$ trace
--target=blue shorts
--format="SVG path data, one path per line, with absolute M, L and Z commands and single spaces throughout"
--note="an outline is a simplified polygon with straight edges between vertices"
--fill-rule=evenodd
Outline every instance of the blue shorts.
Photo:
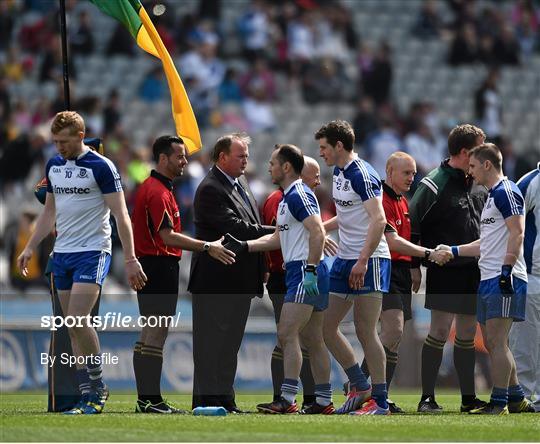
M 319 293 L 317 296 L 311 296 L 305 293 L 303 286 L 304 272 L 303 268 L 306 263 L 305 261 L 293 261 L 286 264 L 286 282 L 287 292 L 284 299 L 284 302 L 298 303 L 310 305 L 314 306 L 314 311 L 318 312 L 324 310 L 328 307 L 329 291 L 329 275 L 327 265 L 322 261 L 317 268 L 317 282 Z
M 487 320 L 497 318 L 512 318 L 517 322 L 525 320 L 525 313 L 527 286 L 527 282 L 512 275 L 513 286 L 515 294 L 508 298 L 502 296 L 499 286 L 498 277 L 480 281 L 477 297 L 477 317 L 479 323 L 485 324 Z
M 108 252 L 94 251 L 87 252 L 67 253 L 53 253 L 52 257 L 53 265 L 54 282 L 58 290 L 66 290 L 71 289 L 74 282 L 87 283 L 94 283 L 102 286 L 104 280 L 108 273 L 111 261 L 111 256 Z
M 345 295 L 355 295 L 366 294 L 375 292 L 388 293 L 390 285 L 391 269 L 391 260 L 387 258 L 370 258 L 368 262 L 368 266 L 364 281 L 364 286 L 359 290 L 352 289 L 349 285 L 349 278 L 351 270 L 358 260 L 346 260 L 338 257 L 335 261 L 330 272 L 330 293 L 335 293 Z

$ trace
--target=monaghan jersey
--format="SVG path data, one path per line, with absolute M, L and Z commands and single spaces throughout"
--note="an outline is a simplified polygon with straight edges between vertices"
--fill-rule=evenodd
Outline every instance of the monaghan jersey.
M 524 214 L 523 197 L 516 184 L 510 181 L 505 177 L 495 185 L 490 191 L 481 216 L 480 241 L 480 254 L 479 265 L 481 273 L 481 280 L 488 280 L 499 276 L 506 255 L 509 233 L 504 220 L 512 216 Z M 523 255 L 522 249 L 511 274 L 527 282 L 527 275 Z
M 536 276 L 540 276 L 540 237 L 537 235 L 540 228 L 540 161 L 536 169 L 526 174 L 518 181 L 517 185 L 523 195 L 525 203 L 525 211 L 526 215 L 525 224 L 524 257 L 528 273 Z
M 363 202 L 373 198 L 381 199 L 381 181 L 377 173 L 370 164 L 356 157 L 342 169 L 335 167 L 333 177 L 333 198 L 336 206 L 339 235 L 338 257 L 347 260 L 358 259 L 366 239 L 370 218 L 364 207 Z M 386 240 L 383 235 L 381 240 L 371 257 L 391 258 Z
M 303 224 L 304 219 L 312 215 L 320 215 L 320 209 L 316 198 L 313 192 L 299 179 L 291 184 L 284 192 L 284 196 L 278 207 L 277 218 L 277 225 L 279 232 L 281 249 L 285 263 L 296 261 L 307 261 L 309 253 L 309 233 Z
M 89 149 L 74 160 L 67 160 L 58 155 L 49 160 L 46 167 L 47 192 L 54 194 L 56 213 L 56 227 L 57 235 L 53 252 L 62 253 L 70 253 L 88 251 L 100 251 L 111 252 L 111 227 L 109 222 L 110 212 L 102 195 L 122 191 L 120 176 L 112 162 L 103 156 Z

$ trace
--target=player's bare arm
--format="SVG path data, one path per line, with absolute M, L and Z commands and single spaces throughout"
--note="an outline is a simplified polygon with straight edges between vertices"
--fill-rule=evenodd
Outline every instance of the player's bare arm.
M 325 240 L 325 232 L 320 215 L 312 215 L 304 219 L 303 224 L 309 233 L 309 247 L 308 264 L 312 264 L 316 265 L 319 264 L 323 251 Z

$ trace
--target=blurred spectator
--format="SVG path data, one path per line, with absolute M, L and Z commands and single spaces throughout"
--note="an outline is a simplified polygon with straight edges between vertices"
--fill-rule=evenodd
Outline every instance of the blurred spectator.
M 404 148 L 395 127 L 393 119 L 385 113 L 382 113 L 379 119 L 380 128 L 369 136 L 365 142 L 365 150 L 369 161 L 382 178 L 385 176 L 386 166 L 386 162 L 389 156 L 395 151 L 404 150 Z
M 362 97 L 358 103 L 357 113 L 353 120 L 353 126 L 355 134 L 355 143 L 362 146 L 368 135 L 377 130 L 378 126 L 377 117 L 376 119 L 374 103 L 372 99 L 368 97 Z
M 86 131 L 87 137 L 103 137 L 104 131 L 104 119 L 101 98 L 94 96 L 89 96 L 82 99 L 78 102 L 78 108 L 84 119 L 86 126 Z
M 422 39 L 427 39 L 437 37 L 440 35 L 442 27 L 442 22 L 438 14 L 436 1 L 430 0 L 424 0 L 418 17 L 413 27 L 412 31 L 415 36 Z
M 464 23 L 454 38 L 451 44 L 448 60 L 449 64 L 454 66 L 473 63 L 478 60 L 478 42 L 474 26 L 469 23 Z
M 334 14 L 334 26 L 338 27 L 342 31 L 344 39 L 349 50 L 356 51 L 358 48 L 360 39 L 357 32 L 354 22 L 354 14 L 344 3 L 331 4 Z
M 530 28 L 533 33 L 537 33 L 540 28 L 540 9 L 538 5 L 535 5 L 533 0 L 518 0 L 514 5 L 511 12 L 511 18 L 513 25 L 517 27 L 522 26 L 526 26 Z
M 131 159 L 127 166 L 127 176 L 132 183 L 136 185 L 140 184 L 149 177 L 152 168 L 151 159 L 151 151 L 147 148 L 143 147 L 133 151 Z
M 405 137 L 404 144 L 407 152 L 416 160 L 418 175 L 422 177 L 439 165 L 442 159 L 442 154 L 439 150 L 436 139 L 427 124 L 422 122 L 418 122 L 412 132 L 411 132 Z
M 44 273 L 48 257 L 54 242 L 52 233 L 38 246 L 36 254 L 33 255 L 28 264 L 28 273 L 25 277 L 21 274 L 17 265 L 17 258 L 22 252 L 31 235 L 35 228 L 35 223 L 38 215 L 36 211 L 30 208 L 25 208 L 19 217 L 18 221 L 7 226 L 4 237 L 7 251 L 9 255 L 10 273 L 10 283 L 16 289 L 24 291 L 30 286 L 48 286 Z
M 115 132 L 120 124 L 121 119 L 120 108 L 120 100 L 118 91 L 114 89 L 110 92 L 107 103 L 104 109 L 103 114 L 103 137 L 111 133 Z
M 520 48 L 513 31 L 509 25 L 504 25 L 500 30 L 499 34 L 494 43 L 494 52 L 498 64 L 503 65 L 519 65 L 519 52 Z
M 79 22 L 76 32 L 70 35 L 70 41 L 72 52 L 75 54 L 81 54 L 88 55 L 93 53 L 95 47 L 93 34 L 92 33 L 92 25 L 90 19 L 90 14 L 85 10 L 80 11 L 78 16 Z
M 262 77 L 255 77 L 247 84 L 246 97 L 243 103 L 244 114 L 249 126 L 249 131 L 254 133 L 274 130 L 276 126 L 276 122 L 272 108 L 268 87 L 265 83 Z
M 345 37 L 344 30 L 339 10 L 335 8 L 333 4 L 331 4 L 314 14 L 315 20 L 313 29 L 314 43 L 314 56 L 318 58 L 325 58 L 335 60 L 343 63 L 349 59 L 349 53 Z
M 23 64 L 20 58 L 19 50 L 17 46 L 13 45 L 8 48 L 5 60 L 1 66 L 0 69 L 7 79 L 13 82 L 18 82 L 23 79 L 24 71 Z
M 114 30 L 111 36 L 107 45 L 106 51 L 106 55 L 118 55 L 133 56 L 135 53 L 134 47 L 135 43 L 132 36 L 123 24 L 119 22 L 116 22 Z
M 389 101 L 393 72 L 392 63 L 390 58 L 391 50 L 387 42 L 381 41 L 372 63 L 366 66 L 367 69 L 362 70 L 362 79 L 363 93 L 372 98 L 377 106 Z
M 39 125 L 43 124 L 47 122 L 52 118 L 55 113 L 52 112 L 51 105 L 50 101 L 45 97 L 40 97 L 34 106 L 33 113 L 32 112 L 31 122 L 33 126 Z
M 252 68 L 241 77 L 240 86 L 243 94 L 246 96 L 250 95 L 250 90 L 255 87 L 259 90 L 263 90 L 264 94 L 264 99 L 268 101 L 273 101 L 276 97 L 275 77 L 273 71 L 269 69 L 268 64 L 263 57 L 256 57 L 252 63 Z
M 165 97 L 166 87 L 163 78 L 163 71 L 161 67 L 157 66 L 151 69 L 146 75 L 141 84 L 139 91 L 139 97 L 144 101 L 148 103 L 153 103 L 161 101 Z
M 272 25 L 268 17 L 267 6 L 264 0 L 252 0 L 249 5 L 246 11 L 240 18 L 238 22 L 238 29 L 242 44 L 244 55 L 247 60 L 252 60 L 256 57 L 266 57 L 270 54 L 266 53 L 270 47 L 270 43 L 272 35 Z
M 16 128 L 18 133 L 28 132 L 32 126 L 32 116 L 26 102 L 22 100 L 15 104 L 13 112 L 13 123 Z
M 14 27 L 16 13 L 14 4 L 6 1 L 0 1 L 0 51 L 6 50 L 8 46 L 12 40 L 12 35 Z
M 329 58 L 324 58 L 319 60 L 315 60 L 308 65 L 302 76 L 302 93 L 304 101 L 309 104 L 314 104 L 322 102 L 330 102 L 343 101 L 345 98 L 345 87 L 347 80 L 344 69 L 342 64 Z
M 61 40 L 59 35 L 56 35 L 48 42 L 40 68 L 39 79 L 40 82 L 51 81 L 61 83 L 63 76 Z M 72 57 L 68 57 L 68 66 L 70 79 L 76 79 L 77 75 Z
M 524 59 L 528 59 L 533 53 L 537 47 L 539 41 L 538 30 L 534 30 L 533 22 L 528 18 L 526 13 L 524 13 L 522 21 L 516 26 L 516 37 L 519 43 L 520 47 L 520 53 Z
M 7 81 L 0 71 L 0 149 L 2 149 L 10 138 L 8 136 L 8 123 L 10 119 L 11 115 L 11 100 L 8 88 Z
M 488 73 L 484 81 L 480 87 L 475 93 L 475 114 L 478 124 L 486 133 L 488 140 L 498 145 L 502 134 L 502 105 L 501 98 L 498 91 L 497 83 L 499 79 L 499 71 L 496 69 L 491 69 Z
M 238 103 L 242 100 L 243 96 L 241 91 L 240 84 L 237 71 L 233 68 L 227 68 L 225 74 L 224 79 L 219 88 L 219 99 L 221 104 L 230 103 Z
M 188 52 L 180 59 L 179 64 L 182 68 L 182 76 L 188 90 L 190 99 L 199 127 L 204 129 L 209 123 L 212 110 L 217 109 L 219 88 L 224 78 L 225 72 L 225 66 L 221 60 L 217 57 L 217 46 L 218 40 L 215 34 L 207 33 L 203 35 L 203 39 L 196 49 Z
M 43 160 L 43 149 L 46 144 L 46 136 L 45 131 L 35 130 L 30 133 L 23 133 L 13 140 L 7 143 L 4 150 L 0 154 L 0 188 L 6 193 L 6 187 L 14 183 L 23 181 L 28 175 L 34 164 Z
M 294 74 L 300 73 L 302 67 L 314 57 L 315 53 L 315 43 L 314 28 L 313 13 L 309 11 L 304 11 L 299 13 L 298 17 L 289 23 L 287 30 L 288 57 L 291 62 L 291 66 Z

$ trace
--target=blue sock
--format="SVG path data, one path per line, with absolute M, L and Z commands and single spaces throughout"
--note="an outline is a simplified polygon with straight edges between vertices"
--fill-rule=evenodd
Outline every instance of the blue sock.
M 283 381 L 281 388 L 281 396 L 285 399 L 291 404 L 295 402 L 295 398 L 298 392 L 298 380 L 293 379 L 289 379 L 285 378 Z
M 518 385 L 510 386 L 508 388 L 508 401 L 511 402 L 518 402 L 522 401 L 525 397 L 525 394 L 520 384 L 516 384 Z
M 508 401 L 508 389 L 504 388 L 493 387 L 491 395 L 490 402 L 495 405 L 501 406 L 503 407 L 507 405 Z
M 370 384 L 369 384 L 365 375 L 362 371 L 358 362 L 351 367 L 345 370 L 351 385 L 351 388 L 355 388 L 360 391 L 364 391 L 370 389 Z
M 372 387 L 372 397 L 380 408 L 386 409 L 388 408 L 387 397 L 387 388 L 386 383 L 383 383 L 379 384 L 373 384 Z
M 87 366 L 87 370 L 90 381 L 91 389 L 96 390 L 101 389 L 105 387 L 102 377 L 102 364 L 88 363 Z
M 332 402 L 332 391 L 330 382 L 325 384 L 316 384 L 314 394 L 315 392 L 316 401 L 318 405 L 325 406 L 329 406 Z
M 81 368 L 83 369 L 77 369 L 76 374 L 80 392 L 83 395 L 89 392 L 91 388 L 90 381 L 88 374 L 88 372 L 86 368 Z

